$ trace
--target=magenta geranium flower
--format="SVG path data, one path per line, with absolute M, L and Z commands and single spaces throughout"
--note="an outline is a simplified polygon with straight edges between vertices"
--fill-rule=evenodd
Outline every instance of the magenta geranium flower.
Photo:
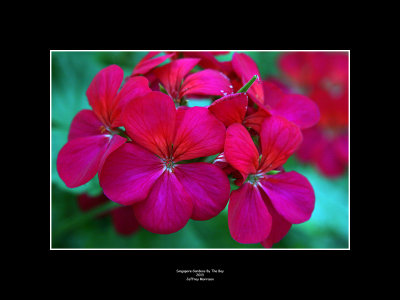
M 232 93 L 233 89 L 229 80 L 223 73 L 213 70 L 207 69 L 190 74 L 188 73 L 199 63 L 200 59 L 194 58 L 184 58 L 175 60 L 154 70 L 154 73 L 170 96 L 175 100 L 179 100 L 184 97 L 203 95 L 210 96 L 221 96 Z
M 289 230 L 292 224 L 302 223 L 309 219 L 314 209 L 315 199 L 313 188 L 307 179 L 295 171 L 285 172 L 280 168 L 295 151 L 298 147 L 302 140 L 300 127 L 280 116 L 271 116 L 266 118 L 261 127 L 260 136 L 261 156 L 245 127 L 238 123 L 232 124 L 227 130 L 224 152 L 225 159 L 232 166 L 240 172 L 246 181 L 238 190 L 234 190 L 231 194 L 228 209 L 228 222 L 231 235 L 238 243 L 261 243 L 266 247 L 270 247 L 281 240 Z
M 123 80 L 123 70 L 118 66 L 112 65 L 100 71 L 96 76 L 95 76 L 86 93 L 89 103 L 93 110 L 86 109 L 79 112 L 72 121 L 68 137 L 68 141 L 60 151 L 57 160 L 57 169 L 60 177 L 68 187 L 73 188 L 85 184 L 94 177 L 110 153 L 125 143 L 126 139 L 118 134 L 118 127 L 122 126 L 121 114 L 126 104 L 136 97 L 150 92 L 147 79 L 143 77 L 132 77 L 124 84 L 120 91 L 118 91 Z
M 123 205 L 132 205 L 136 218 L 143 227 L 151 232 L 166 234 L 175 232 L 183 228 L 190 218 L 197 220 L 207 220 L 217 215 L 226 205 L 229 197 L 230 187 L 229 180 L 222 170 L 211 164 L 203 162 L 187 162 L 193 159 L 213 155 L 223 151 L 226 130 L 224 125 L 211 114 L 206 108 L 198 107 L 177 110 L 171 97 L 161 92 L 151 92 L 130 102 L 125 109 L 123 115 L 125 129 L 132 142 L 126 143 L 109 155 L 99 175 L 99 182 L 108 198 Z

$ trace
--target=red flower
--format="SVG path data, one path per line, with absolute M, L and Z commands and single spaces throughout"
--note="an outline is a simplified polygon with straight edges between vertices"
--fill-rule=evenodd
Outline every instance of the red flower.
M 60 177 L 68 187 L 73 188 L 86 183 L 95 176 L 109 154 L 122 145 L 127 140 L 118 134 L 117 128 L 122 125 L 121 120 L 121 113 L 127 103 L 134 98 L 145 94 L 151 91 L 148 86 L 148 81 L 143 77 L 134 77 L 128 80 L 118 93 L 118 90 L 123 80 L 123 72 L 121 68 L 115 65 L 111 65 L 98 73 L 93 80 L 86 93 L 89 103 L 93 110 L 84 109 L 77 114 L 73 120 L 70 129 L 68 137 L 68 141 L 60 151 L 57 160 L 57 170 Z
M 73 188 L 85 184 L 94 177 L 101 167 L 108 155 L 124 143 L 126 139 L 118 134 L 117 127 L 122 126 L 121 119 L 121 113 L 127 103 L 134 98 L 145 94 L 151 91 L 148 86 L 148 81 L 143 77 L 134 77 L 129 79 L 123 86 L 119 92 L 118 91 L 123 80 L 123 70 L 119 67 L 115 65 L 111 65 L 98 73 L 91 83 L 86 93 L 89 103 L 93 110 L 83 110 L 78 113 L 73 120 L 70 129 L 68 137 L 68 141 L 60 151 L 57 160 L 57 169 L 60 177 L 68 187 Z
M 226 206 L 229 196 L 230 187 L 228 178 L 219 168 L 211 164 L 202 162 L 188 163 L 182 163 L 184 161 L 216 154 L 222 152 L 224 144 L 225 128 L 206 108 L 198 107 L 176 110 L 173 100 L 162 92 L 152 92 L 143 97 L 140 97 L 129 103 L 124 111 L 124 124 L 128 135 L 135 142 L 128 142 L 109 155 L 99 175 L 100 184 L 106 194 L 111 200 L 124 205 L 133 205 L 135 215 L 141 225 L 146 229 L 152 232 L 165 234 L 175 232 L 183 228 L 190 218 L 197 220 L 206 220 L 215 216 Z
M 305 177 L 294 171 L 271 174 L 270 172 L 282 166 L 298 147 L 302 139 L 301 132 L 298 126 L 282 117 L 276 116 L 266 117 L 262 125 L 260 133 L 261 156 L 244 126 L 236 123 L 230 126 L 227 130 L 224 152 L 226 161 L 241 173 L 246 182 L 238 189 L 231 193 L 228 209 L 228 224 L 232 236 L 238 243 L 261 243 L 266 247 L 270 247 L 282 239 L 293 224 L 305 222 L 311 217 L 315 202 L 315 196 L 311 185 Z
M 200 59 L 183 58 L 175 60 L 154 70 L 154 73 L 170 96 L 175 100 L 178 100 L 185 96 L 202 95 L 217 95 L 221 96 L 225 94 L 229 94 L 233 91 L 229 80 L 223 73 L 214 70 L 208 69 L 196 72 L 187 76 L 188 73 L 199 63 Z

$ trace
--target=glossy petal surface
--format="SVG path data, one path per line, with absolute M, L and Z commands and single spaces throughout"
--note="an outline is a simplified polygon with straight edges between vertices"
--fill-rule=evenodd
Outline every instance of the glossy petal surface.
M 180 115 L 177 120 L 177 126 L 173 146 L 173 156 L 175 161 L 186 160 L 213 155 L 223 151 L 225 135 L 226 129 L 222 122 L 210 113 L 207 108 L 201 107 L 193 107 L 188 109 L 180 111 Z
M 207 220 L 219 214 L 225 207 L 229 199 L 230 187 L 228 178 L 223 171 L 216 166 L 208 163 L 198 162 L 199 163 L 179 164 L 176 166 L 174 174 L 180 182 L 189 196 L 191 197 L 194 206 L 191 218 L 197 220 Z
M 110 155 L 105 162 L 99 177 L 100 184 L 103 189 L 105 195 L 111 200 L 123 205 L 130 205 L 139 201 L 146 199 L 151 188 L 155 182 L 161 175 L 164 167 L 160 159 L 154 154 L 140 146 L 132 143 L 126 143 L 121 147 Z
M 224 155 L 227 162 L 241 173 L 245 180 L 249 174 L 255 174 L 258 168 L 258 164 L 259 156 L 258 151 L 250 135 L 243 125 L 236 123 L 228 127 L 226 134 L 226 137 L 224 149 Z
M 272 220 L 271 216 L 263 200 L 259 189 L 248 183 L 246 183 L 237 190 L 232 191 L 228 207 L 228 222 L 231 235 L 237 242 L 246 244 L 253 243 L 259 243 L 267 238 L 271 230 Z
M 159 178 L 154 185 L 145 201 L 140 202 L 134 205 L 134 212 L 137 219 L 142 226 L 147 230 L 154 233 L 163 234 L 168 234 L 173 233 L 183 228 L 191 217 L 193 209 L 193 204 L 191 199 L 182 186 L 174 174 L 166 171 Z
M 315 197 L 313 188 L 306 177 L 294 171 L 289 172 L 283 172 L 273 175 L 268 176 L 267 178 L 260 181 L 262 187 L 268 196 L 277 212 L 290 223 L 295 224 L 301 223 L 306 221 L 310 218 L 315 206 Z

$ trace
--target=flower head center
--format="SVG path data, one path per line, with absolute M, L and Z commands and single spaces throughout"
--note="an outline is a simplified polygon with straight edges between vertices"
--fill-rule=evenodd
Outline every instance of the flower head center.
M 264 174 L 262 173 L 257 173 L 255 174 L 249 174 L 247 178 L 247 182 L 248 182 L 253 185 L 256 185 L 260 180 L 262 178 Z
M 175 168 L 175 164 L 172 158 L 163 158 L 162 161 L 164 165 L 164 169 L 168 170 L 169 172 L 173 172 L 174 168 Z

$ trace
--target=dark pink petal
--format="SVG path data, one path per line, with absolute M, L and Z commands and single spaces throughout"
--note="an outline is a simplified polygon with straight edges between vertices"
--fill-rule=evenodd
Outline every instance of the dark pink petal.
M 97 116 L 101 121 L 105 125 L 110 126 L 111 122 L 110 118 L 111 108 L 115 106 L 115 98 L 123 80 L 123 70 L 119 66 L 115 65 L 111 65 L 103 69 L 95 76 L 86 92 L 87 97 L 90 105 Z
M 200 71 L 192 74 L 186 77 L 184 81 L 180 90 L 179 98 L 182 98 L 183 96 L 196 95 L 215 95 L 222 96 L 233 92 L 233 88 L 228 78 L 223 73 L 210 69 Z
M 109 199 L 102 193 L 101 195 L 93 197 L 87 194 L 82 194 L 78 196 L 78 204 L 79 208 L 83 211 L 87 211 L 92 209 L 96 207 L 105 203 L 109 202 Z
M 199 58 L 201 59 L 199 63 L 197 64 L 200 66 L 204 69 L 209 69 L 218 70 L 223 72 L 226 74 L 228 74 L 231 68 L 230 68 L 223 62 L 218 61 L 215 57 L 215 55 L 221 55 L 229 53 L 230 52 L 195 52 L 191 51 L 189 52 L 183 52 L 184 57 L 189 58 Z
M 249 174 L 255 174 L 258 168 L 259 154 L 257 149 L 250 135 L 244 126 L 238 123 L 235 123 L 228 127 L 226 134 L 225 144 L 224 148 L 224 152 L 225 158 L 227 162 L 241 173 L 245 180 Z
M 117 96 L 114 106 L 111 111 L 110 117 L 111 123 L 112 121 L 111 127 L 119 127 L 124 125 L 121 119 L 122 110 L 124 109 L 127 103 L 133 100 L 138 97 L 143 96 L 150 92 L 149 83 L 145 77 L 141 76 L 133 77 L 128 79 L 122 87 Z
M 127 206 L 123 207 L 119 207 L 112 210 L 111 213 L 112 221 L 116 232 L 122 235 L 130 235 L 134 233 L 138 230 L 140 226 L 134 214 L 133 207 L 131 206 Z
M 318 107 L 312 100 L 305 96 L 296 94 L 284 93 L 282 89 L 275 84 L 269 81 L 263 81 L 264 95 L 264 107 L 260 107 L 268 111 L 272 114 L 282 116 L 298 125 L 302 129 L 314 126 L 319 120 L 320 115 Z
M 262 152 L 262 156 L 260 166 L 260 170 L 267 172 L 276 168 L 284 164 L 291 155 L 296 151 L 302 140 L 302 136 L 300 128 L 298 126 L 282 117 L 278 116 L 270 116 L 265 119 L 262 125 L 260 136 L 260 141 Z
M 261 126 L 267 116 L 268 117 L 272 115 L 267 111 L 262 109 L 258 109 L 257 111 L 246 116 L 244 121 L 243 124 L 245 127 L 250 128 L 257 132 L 259 134 L 261 130 Z
M 321 173 L 322 173 L 326 176 L 333 177 L 340 176 L 345 170 L 346 166 L 346 162 L 344 162 L 340 154 L 337 150 L 333 141 L 325 140 L 325 143 L 321 144 L 318 152 L 316 155 L 316 162 L 317 166 Z
M 223 152 L 222 154 L 218 155 L 212 163 L 219 168 L 227 175 L 229 175 L 233 173 L 238 173 L 241 178 L 240 172 L 239 172 L 232 167 L 226 160 Z
M 178 59 L 171 62 L 154 70 L 154 73 L 169 94 L 172 98 L 177 99 L 181 86 L 182 81 L 184 78 L 194 67 L 201 59 L 193 59 L 187 58 L 185 59 Z
M 322 80 L 324 75 L 328 70 L 329 65 L 329 61 L 327 58 L 327 53 L 321 52 L 293 52 L 289 53 L 286 53 L 281 56 L 278 61 L 279 66 L 282 72 L 283 72 L 293 81 L 298 84 L 303 85 L 313 85 L 317 84 Z
M 102 134 L 107 133 L 104 126 L 92 110 L 85 109 L 78 112 L 72 121 L 71 124 L 68 136 L 68 141 L 76 138 L 93 136 Z
M 137 219 L 142 226 L 148 231 L 159 234 L 169 234 L 177 231 L 183 228 L 191 217 L 193 209 L 193 205 L 192 200 L 174 174 L 166 170 L 159 178 L 153 186 L 148 196 L 145 201 L 142 201 L 134 205 L 134 212 Z
M 214 158 L 213 164 L 217 166 L 222 169 L 223 169 L 229 166 L 229 163 L 226 161 L 224 153 L 219 154 L 215 159 Z
M 113 152 L 123 145 L 127 140 L 127 139 L 117 134 L 116 134 L 114 135 L 113 135 L 107 147 L 106 151 L 104 153 L 100 162 L 98 172 L 100 173 L 104 163 L 108 156 Z
M 268 196 L 277 212 L 290 223 L 295 224 L 302 223 L 306 221 L 310 218 L 315 206 L 315 195 L 312 187 L 307 178 L 296 172 L 293 171 L 289 172 L 283 172 L 273 175 L 269 175 L 260 181 L 261 186 Z
M 335 150 L 339 159 L 344 163 L 342 164 L 346 164 L 348 163 L 349 151 L 349 145 L 348 134 L 346 133 L 344 134 L 339 135 L 333 140 Z
M 316 162 L 318 155 L 321 151 L 321 150 L 328 141 L 324 138 L 322 130 L 319 126 L 317 126 L 303 130 L 302 129 L 303 139 L 301 144 L 296 152 L 296 155 L 299 160 L 303 162 Z
M 160 53 L 161 52 L 150 52 L 145 56 L 144 56 L 142 60 L 136 65 L 131 75 L 131 76 L 135 76 L 148 73 L 150 71 L 162 63 L 166 60 L 174 55 L 174 53 L 170 54 L 162 55 L 158 57 L 154 58 L 152 58 Z
M 224 209 L 228 201 L 230 192 L 230 185 L 229 180 L 223 171 L 216 166 L 208 163 L 198 162 L 197 163 L 181 164 L 176 165 L 174 172 L 176 177 L 182 185 L 187 194 L 189 195 L 193 202 L 193 212 L 191 218 L 197 220 L 207 220 L 216 216 Z
M 232 191 L 228 207 L 228 224 L 231 235 L 235 241 L 246 244 L 255 243 L 259 243 L 267 238 L 271 230 L 272 223 L 272 219 L 258 189 L 249 183 L 246 183 L 237 190 Z
M 146 95 L 135 99 L 135 100 L 128 103 L 124 109 L 123 116 L 124 123 L 128 136 L 132 138 L 134 142 L 144 147 L 155 154 L 161 157 L 169 157 L 175 125 L 176 113 L 175 106 L 173 100 L 167 95 L 161 92 L 151 92 Z
M 291 223 L 287 221 L 276 211 L 267 195 L 262 191 L 261 194 L 269 212 L 272 218 L 272 222 L 271 231 L 267 239 L 264 240 L 260 243 L 266 248 L 271 248 L 275 244 L 279 242 L 289 231 L 292 225 Z
M 232 66 L 235 72 L 240 78 L 242 82 L 242 85 L 246 84 L 254 75 L 258 75 L 258 79 L 259 78 L 261 77 L 258 68 L 256 64 L 251 57 L 246 54 L 242 53 L 234 53 L 232 60 Z M 257 80 L 256 80 L 247 92 L 252 99 L 254 101 L 261 106 L 264 102 L 264 95 L 262 83 L 259 79 Z
M 226 129 L 222 122 L 210 113 L 207 108 L 201 107 L 194 107 L 181 111 L 181 117 L 178 118 L 177 126 L 173 146 L 173 156 L 175 161 L 186 160 L 213 155 L 223 151 Z
M 264 100 L 264 105 L 265 109 L 269 110 L 270 108 L 275 106 L 282 100 L 285 95 L 284 91 L 274 83 L 270 81 L 263 81 L 262 84 L 263 84 Z
M 228 127 L 234 123 L 243 123 L 245 116 L 247 110 L 248 100 L 247 96 L 243 93 L 233 94 L 225 96 L 213 102 L 208 108 L 211 113 L 218 119 L 223 122 L 226 127 Z
M 85 137 L 77 138 L 68 141 L 60 151 L 57 160 L 57 170 L 60 177 L 69 188 L 77 187 L 86 183 L 92 179 L 97 173 L 103 156 L 107 149 L 111 136 L 103 135 Z
M 164 166 L 161 161 L 156 155 L 141 147 L 132 143 L 126 143 L 107 157 L 99 176 L 100 185 L 103 189 L 105 195 L 111 200 L 123 205 L 130 205 L 139 201 L 145 200 L 151 188 L 157 179 L 161 176 Z
M 305 96 L 296 94 L 286 94 L 279 103 L 278 103 L 269 110 L 273 114 L 282 116 L 296 124 L 303 129 L 311 127 L 318 123 L 320 116 L 319 110 L 317 105 L 312 100 Z

